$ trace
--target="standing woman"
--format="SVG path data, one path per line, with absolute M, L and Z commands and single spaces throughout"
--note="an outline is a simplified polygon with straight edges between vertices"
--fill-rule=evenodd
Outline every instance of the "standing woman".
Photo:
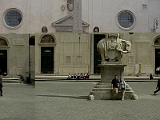
M 120 79 L 120 83 L 118 84 L 120 84 L 121 94 L 121 99 L 123 102 L 124 99 L 126 87 L 126 82 L 122 79 Z
M 0 76 L 0 94 L 1 92 L 0 96 L 4 96 L 2 94 L 2 89 L 3 85 L 2 82 L 2 78 Z

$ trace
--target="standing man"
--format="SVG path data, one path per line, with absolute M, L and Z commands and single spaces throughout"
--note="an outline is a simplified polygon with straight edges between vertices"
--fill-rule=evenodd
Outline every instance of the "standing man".
M 158 79 L 156 88 L 158 89 L 154 91 L 154 96 L 160 89 L 160 79 Z
M 0 76 L 0 94 L 1 92 L 0 96 L 4 96 L 2 94 L 2 89 L 3 85 L 2 82 L 2 78 Z
M 119 79 L 118 81 L 117 75 L 115 75 L 113 80 L 111 82 L 112 96 L 112 100 L 115 99 L 118 93 Z

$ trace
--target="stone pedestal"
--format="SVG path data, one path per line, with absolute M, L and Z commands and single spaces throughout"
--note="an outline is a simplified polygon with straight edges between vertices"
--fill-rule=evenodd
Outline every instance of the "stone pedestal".
M 124 71 L 124 67 L 127 66 L 119 63 L 108 63 L 106 64 L 102 64 L 98 65 L 101 67 L 101 82 L 107 83 L 111 83 L 111 81 L 114 77 L 115 75 L 119 76 L 117 77 L 123 79 L 124 73 L 123 75 Z
M 101 82 L 97 84 L 96 85 L 92 90 L 90 94 L 92 94 L 93 95 L 95 100 L 110 100 L 112 98 L 111 93 L 112 91 L 111 86 L 111 82 L 115 75 L 119 76 L 118 77 L 118 79 L 124 79 L 124 73 L 123 75 L 124 69 L 125 66 L 127 66 L 120 63 L 113 63 L 107 62 L 109 63 L 103 64 L 98 65 L 101 67 Z M 138 96 L 134 94 L 134 92 L 131 87 L 127 84 L 126 86 L 126 90 L 125 94 L 124 99 L 128 99 L 137 100 L 138 98 Z M 116 95 L 115 99 L 120 100 L 121 98 L 121 91 L 119 88 L 117 96 Z
M 92 90 L 93 96 L 94 94 L 94 99 L 97 100 L 110 100 L 112 97 L 111 92 L 112 88 L 111 90 L 111 84 L 105 83 L 101 83 L 101 82 L 97 84 Z M 137 100 L 138 98 L 136 94 L 134 94 L 134 92 L 130 86 L 129 85 L 128 83 L 126 86 L 126 89 L 124 99 L 126 99 Z M 115 99 L 120 100 L 121 98 L 121 91 L 119 88 L 118 93 Z

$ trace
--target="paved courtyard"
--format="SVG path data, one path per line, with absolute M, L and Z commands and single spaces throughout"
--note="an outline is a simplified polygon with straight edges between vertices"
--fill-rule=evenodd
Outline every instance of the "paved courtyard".
M 139 100 L 135 101 L 136 100 L 126 100 L 122 101 L 118 100 L 99 100 L 89 101 L 87 100 L 87 96 L 92 88 L 95 86 L 96 82 L 84 82 L 72 81 L 68 82 L 64 81 L 38 81 L 37 83 L 36 81 L 35 96 L 35 113 L 36 117 L 35 120 L 116 120 L 114 119 L 121 120 L 160 120 L 160 115 L 159 111 L 160 105 L 159 106 L 160 98 L 160 92 L 156 95 L 153 94 L 153 90 L 154 91 L 156 86 L 156 82 L 128 82 L 128 83 L 139 97 Z
M 0 120 L 35 120 L 35 91 L 34 93 L 35 88 L 33 86 L 24 84 L 14 83 L 3 83 L 3 95 L 4 96 L 0 97 Z

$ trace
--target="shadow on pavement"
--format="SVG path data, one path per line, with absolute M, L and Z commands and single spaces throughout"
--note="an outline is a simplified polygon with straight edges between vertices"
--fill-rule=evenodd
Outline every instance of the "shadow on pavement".
M 54 97 L 67 98 L 80 99 L 87 99 L 89 97 L 87 96 L 67 96 L 55 95 L 36 95 L 36 96 L 49 97 Z
M 149 95 L 155 96 L 160 95 L 160 94 L 151 94 Z

